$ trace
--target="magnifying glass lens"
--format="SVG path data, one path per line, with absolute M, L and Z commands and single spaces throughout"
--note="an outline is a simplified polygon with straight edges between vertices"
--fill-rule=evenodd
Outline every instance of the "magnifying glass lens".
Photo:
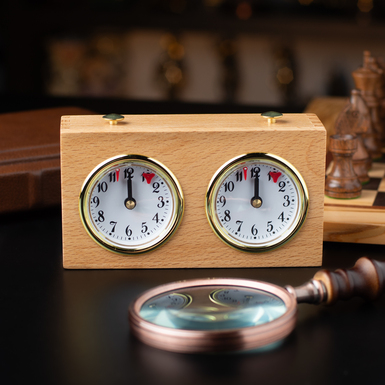
M 220 330 L 246 328 L 264 324 L 275 320 L 283 315 L 287 310 L 285 303 L 282 299 L 271 293 L 258 289 L 235 286 L 221 286 L 214 285 L 202 287 L 187 287 L 178 292 L 172 291 L 162 293 L 147 300 L 142 306 L 139 314 L 143 319 L 156 325 L 174 329 L 193 330 Z
M 385 263 L 362 258 L 349 270 L 338 270 L 334 273 L 323 270 L 317 273 L 313 279 L 304 285 L 295 288 L 291 287 L 284 288 L 265 282 L 232 278 L 195 279 L 190 281 L 174 282 L 156 287 L 145 292 L 130 305 L 129 320 L 132 333 L 143 342 L 154 347 L 175 352 L 192 353 L 205 353 L 239 351 L 245 351 L 274 346 L 290 334 L 295 327 L 297 302 L 318 303 L 332 303 L 339 299 L 345 299 L 355 296 L 368 297 L 368 293 L 375 298 L 382 293 L 384 285 Z M 373 289 L 373 282 L 381 282 L 377 289 Z M 332 281 L 339 284 L 334 285 Z
M 270 346 L 286 337 L 294 329 L 296 318 L 296 297 L 281 287 L 269 283 L 241 279 L 217 278 L 211 278 L 170 283 L 156 287 L 145 292 L 132 303 L 129 310 L 130 327 L 133 334 L 143 342 L 154 347 L 176 352 L 192 353 L 207 352 L 224 352 L 256 349 L 261 347 Z

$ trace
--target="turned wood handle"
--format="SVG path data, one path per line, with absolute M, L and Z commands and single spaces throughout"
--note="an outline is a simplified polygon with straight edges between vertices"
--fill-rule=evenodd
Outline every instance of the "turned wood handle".
M 322 282 L 326 290 L 326 303 L 331 304 L 340 299 L 345 300 L 355 296 L 357 296 L 372 300 L 378 297 L 382 292 L 385 286 L 385 262 L 376 261 L 363 257 L 358 260 L 352 269 L 339 269 L 334 272 L 323 270 L 316 273 L 314 279 Z

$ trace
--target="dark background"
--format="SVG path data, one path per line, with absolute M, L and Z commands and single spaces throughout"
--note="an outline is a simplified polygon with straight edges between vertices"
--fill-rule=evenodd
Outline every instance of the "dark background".
M 178 280 L 203 277 L 241 277 L 266 281 L 281 285 L 299 285 L 311 278 L 318 268 L 133 270 L 63 270 L 62 265 L 60 206 L 45 210 L 0 215 L 0 326 L 0 383 L 5 384 L 24 384 L 34 382 L 41 384 L 246 384 L 384 384 L 385 340 L 385 297 L 370 304 L 359 298 L 331 306 L 299 305 L 297 327 L 278 350 L 261 353 L 205 355 L 187 355 L 164 352 L 144 345 L 131 336 L 127 319 L 128 306 L 142 291 L 162 283 Z M 50 38 L 66 36 L 84 37 L 101 30 L 126 31 L 135 29 L 218 32 L 233 36 L 239 33 L 278 38 L 287 37 L 295 39 L 304 35 L 331 42 L 341 39 L 341 50 L 345 49 L 346 41 L 363 45 L 383 41 L 385 34 L 384 24 L 385 4 L 381 1 L 307 0 L 243 1 L 203 1 L 55 0 L 3 0 L 0 5 L 0 113 L 58 106 L 74 105 L 102 113 L 114 111 L 128 113 L 199 113 L 264 111 L 272 106 L 260 104 L 240 104 L 231 92 L 224 102 L 209 104 L 203 102 L 185 103 L 173 94 L 165 92 L 161 100 L 129 100 L 121 96 L 52 95 L 47 90 L 51 72 L 46 45 Z M 325 243 L 323 268 L 351 267 L 357 258 L 365 255 L 383 260 L 384 246 Z M 290 87 L 282 90 L 282 98 L 276 108 L 283 112 L 301 112 L 309 100 L 286 97 L 294 94 Z M 325 90 L 325 95 L 349 95 L 347 79 L 336 75 Z M 246 13 L 247 18 L 236 16 L 239 5 Z M 360 64 L 359 60 L 351 65 L 354 69 Z
M 385 54 L 382 44 L 385 34 L 385 3 L 379 0 L 159 0 L 3 0 L 0 5 L 0 93 L 4 95 L 47 95 L 76 97 L 84 91 L 67 90 L 51 91 L 50 84 L 55 70 L 51 61 L 49 42 L 67 40 L 74 42 L 83 41 L 89 51 L 95 49 L 88 40 L 97 35 L 133 33 L 143 31 L 161 31 L 171 33 L 178 37 L 184 33 L 203 33 L 208 36 L 215 35 L 222 39 L 231 39 L 236 42 L 243 36 L 266 41 L 266 45 L 281 47 L 270 51 L 272 72 L 275 83 L 274 71 L 280 67 L 283 60 L 294 73 L 294 79 L 288 84 L 275 84 L 275 91 L 280 95 L 276 102 L 277 106 L 294 105 L 306 105 L 310 97 L 320 96 L 320 91 L 325 95 L 348 95 L 351 87 L 350 71 L 361 65 L 362 51 L 373 47 L 381 52 L 373 52 L 374 56 Z M 301 76 L 314 66 L 301 43 L 305 37 L 314 41 L 322 57 L 335 55 L 335 49 L 341 53 L 326 70 L 324 88 L 311 91 L 311 85 L 304 91 Z M 217 100 L 239 104 L 236 93 L 240 81 L 247 82 L 240 66 L 240 53 L 223 57 L 222 91 Z M 177 94 L 164 90 L 156 99 L 179 99 Z M 92 77 L 91 82 L 96 82 L 101 75 L 89 69 L 82 75 Z M 310 79 L 320 75 L 320 69 L 316 68 Z M 189 68 L 183 70 L 183 64 L 176 60 L 184 72 L 188 76 Z M 105 90 L 94 96 L 102 97 L 109 92 Z M 131 99 L 137 99 L 134 89 L 129 95 Z M 96 52 L 88 52 L 88 59 L 95 57 Z M 248 104 L 252 104 L 253 96 L 249 95 Z M 248 72 L 248 78 L 259 76 Z M 117 95 L 127 95 L 122 89 Z M 344 63 L 337 62 L 346 56 Z

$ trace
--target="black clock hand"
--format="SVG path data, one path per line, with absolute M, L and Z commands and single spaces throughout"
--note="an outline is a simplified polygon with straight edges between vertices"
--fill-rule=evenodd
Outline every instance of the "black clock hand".
M 254 195 L 251 200 L 251 204 L 254 208 L 258 208 L 261 207 L 262 203 L 262 199 L 259 195 L 259 175 L 258 173 L 255 177 L 254 182 Z
M 136 200 L 133 198 L 132 193 L 132 173 L 129 173 L 127 179 L 127 197 L 124 202 L 126 208 L 130 210 L 134 209 L 136 205 Z

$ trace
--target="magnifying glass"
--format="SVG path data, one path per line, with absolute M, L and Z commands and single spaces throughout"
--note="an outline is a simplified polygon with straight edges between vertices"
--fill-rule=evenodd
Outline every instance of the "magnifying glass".
M 132 303 L 129 309 L 129 320 L 132 333 L 141 341 L 151 346 L 169 351 L 185 353 L 207 353 L 252 350 L 275 344 L 282 340 L 291 333 L 296 323 L 297 303 L 331 304 L 340 299 L 346 300 L 354 296 L 358 296 L 372 300 L 381 294 L 385 285 L 385 262 L 374 261 L 364 257 L 359 259 L 352 269 L 332 272 L 321 270 L 310 281 L 299 287 L 287 286 L 283 288 L 270 283 L 241 279 L 220 278 L 208 279 L 199 279 L 170 283 L 156 287 L 145 292 Z

